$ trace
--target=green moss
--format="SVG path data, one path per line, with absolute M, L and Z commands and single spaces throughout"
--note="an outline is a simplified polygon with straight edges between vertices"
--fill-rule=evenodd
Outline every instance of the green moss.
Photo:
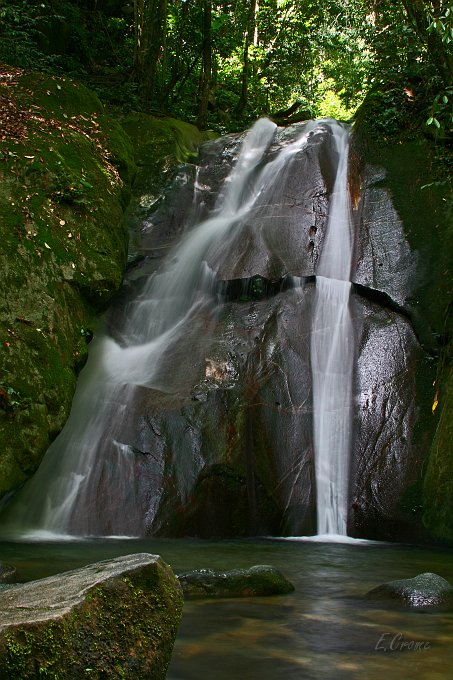
M 198 145 L 208 137 L 190 125 L 176 120 L 133 114 L 123 121 L 124 127 L 105 110 L 96 95 L 81 84 L 70 79 L 10 68 L 0 74 L 7 99 L 10 120 L 0 144 L 0 277 L 4 296 L 0 302 L 0 496 L 23 482 L 36 468 L 47 446 L 61 429 L 68 415 L 77 373 L 86 361 L 87 349 L 83 331 L 93 326 L 96 313 L 104 308 L 121 284 L 127 257 L 127 222 L 123 216 L 135 180 L 135 193 L 159 195 L 179 163 L 196 154 Z
M 453 372 L 451 360 L 453 356 L 453 341 L 446 348 L 445 353 L 449 358 L 439 375 L 437 382 L 438 390 L 436 394 L 438 406 L 434 414 L 436 422 L 436 430 L 430 452 L 424 484 L 423 492 L 424 522 L 433 537 L 441 541 L 453 544 L 453 419 Z
M 103 106 L 96 94 L 81 83 L 66 77 L 53 76 L 45 73 L 23 71 L 20 77 L 20 89 L 18 93 L 18 101 L 27 106 L 31 93 L 33 98 L 33 106 L 40 107 L 48 118 L 55 116 L 60 120 L 67 120 L 67 117 L 80 115 L 89 116 L 103 111 Z
M 162 117 L 157 118 L 143 113 L 133 113 L 121 120 L 122 126 L 129 136 L 135 151 L 135 158 L 139 171 L 134 187 L 134 193 L 138 195 L 153 193 L 149 201 L 155 200 L 172 177 L 178 165 L 189 160 L 197 155 L 200 144 L 218 135 L 208 132 L 200 132 L 195 126 L 175 119 Z
M 3 680 L 29 680 L 33 678 L 44 677 L 56 680 L 75 680 L 84 677 L 100 679 L 105 678 L 148 678 L 152 680 L 163 680 L 170 660 L 173 643 L 182 610 L 182 597 L 180 588 L 169 568 L 160 561 L 152 571 L 144 569 L 133 574 L 133 578 L 116 577 L 91 590 L 80 605 L 74 607 L 70 613 L 57 620 L 20 625 L 0 634 L 0 673 Z
M 103 308 L 121 283 L 126 261 L 127 235 L 122 217 L 127 194 L 119 169 L 129 182 L 134 170 L 130 140 L 117 123 L 109 121 L 97 97 L 84 87 L 68 79 L 18 72 L 13 80 L 5 85 L 17 120 L 0 144 L 0 235 L 3 245 L 0 255 L 0 275 L 4 296 L 0 302 L 0 384 L 21 395 L 20 400 L 0 399 L 0 496 L 21 482 L 35 470 L 47 446 L 61 429 L 68 415 L 77 373 L 86 359 L 87 346 L 81 330 L 92 326 L 96 310 Z

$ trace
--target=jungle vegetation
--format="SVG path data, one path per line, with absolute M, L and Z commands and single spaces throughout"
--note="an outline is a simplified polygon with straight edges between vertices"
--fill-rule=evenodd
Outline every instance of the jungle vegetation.
M 212 127 L 221 132 L 243 128 L 259 115 L 271 115 L 279 122 L 327 115 L 348 120 L 371 89 L 385 91 L 388 123 L 392 125 L 392 109 L 417 98 L 417 116 L 436 133 L 451 136 L 453 113 L 453 0 L 212 0 L 3 0 L 0 5 L 0 60 L 6 64 L 69 75 L 85 82 L 112 106 L 172 115 L 197 124 L 201 128 Z

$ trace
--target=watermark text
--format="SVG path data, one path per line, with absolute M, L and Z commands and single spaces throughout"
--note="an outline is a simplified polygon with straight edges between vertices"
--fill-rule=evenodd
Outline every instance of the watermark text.
M 402 633 L 383 633 L 380 637 L 375 646 L 376 651 L 388 652 L 409 651 L 423 651 L 431 649 L 431 643 L 426 640 L 416 640 L 406 639 Z

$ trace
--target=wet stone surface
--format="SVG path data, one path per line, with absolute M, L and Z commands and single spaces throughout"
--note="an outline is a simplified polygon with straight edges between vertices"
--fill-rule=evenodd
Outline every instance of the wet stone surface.
M 453 588 L 447 580 L 436 574 L 427 572 L 410 579 L 397 580 L 385 583 L 369 591 L 366 595 L 367 598 L 377 601 L 387 601 L 396 603 L 407 607 L 416 609 L 423 608 L 451 608 L 453 605 Z

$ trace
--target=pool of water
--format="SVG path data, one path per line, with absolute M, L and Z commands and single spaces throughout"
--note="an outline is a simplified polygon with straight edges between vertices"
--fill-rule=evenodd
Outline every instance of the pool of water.
M 100 560 L 137 552 L 160 554 L 177 572 L 197 568 L 228 569 L 269 563 L 279 568 L 295 585 L 295 592 L 286 596 L 186 602 L 183 616 L 168 676 L 168 680 L 267 680 L 342 679 L 397 680 L 403 678 L 439 680 L 451 677 L 453 665 L 453 612 L 411 612 L 372 606 L 363 597 L 367 590 L 385 581 L 411 577 L 426 571 L 435 572 L 453 583 L 453 551 L 378 543 L 344 544 L 264 539 L 258 540 L 212 542 L 192 540 L 93 540 L 82 541 L 46 542 L 0 542 L 0 559 L 15 565 L 21 580 L 35 579 Z

